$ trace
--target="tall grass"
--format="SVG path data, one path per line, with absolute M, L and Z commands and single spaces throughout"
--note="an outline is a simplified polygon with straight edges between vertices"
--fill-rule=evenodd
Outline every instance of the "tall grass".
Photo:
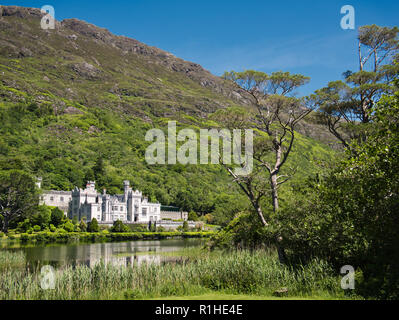
M 25 257 L 23 253 L 21 252 L 17 252 L 1 251 L 0 254 L 0 272 L 3 271 L 15 268 L 25 267 Z
M 132 267 L 118 267 L 101 263 L 92 268 L 81 266 L 74 268 L 70 267 L 56 271 L 56 290 L 42 290 L 40 286 L 41 277 L 40 273 L 32 272 L 26 269 L 5 268 L 0 274 L 0 299 L 32 299 L 69 300 L 102 299 L 139 299 L 174 296 L 184 296 L 197 295 L 212 291 L 222 291 L 226 293 L 239 294 L 270 295 L 277 289 L 285 287 L 291 296 L 306 296 L 319 295 L 337 297 L 343 296 L 339 284 L 339 280 L 328 265 L 321 261 L 314 261 L 310 264 L 298 269 L 289 268 L 280 264 L 276 256 L 266 252 L 260 251 L 251 252 L 243 251 L 214 254 L 202 254 L 182 264 L 168 264 L 160 265 L 152 264 L 136 265 Z M 21 258 L 20 254 L 0 252 L 0 261 L 6 260 L 9 267 L 13 254 L 18 262 Z

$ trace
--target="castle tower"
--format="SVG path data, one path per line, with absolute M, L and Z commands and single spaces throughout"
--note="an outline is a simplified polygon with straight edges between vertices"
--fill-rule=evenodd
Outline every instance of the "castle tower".
M 124 183 L 124 200 L 125 202 L 129 200 L 128 199 L 130 188 L 130 181 L 126 180 L 122 183 Z
M 124 182 L 124 202 L 126 203 L 127 207 L 127 221 L 133 222 L 133 204 L 131 194 L 130 181 L 126 180 Z
M 128 191 L 130 186 L 130 181 L 126 180 L 124 182 L 124 189 L 126 195 Z

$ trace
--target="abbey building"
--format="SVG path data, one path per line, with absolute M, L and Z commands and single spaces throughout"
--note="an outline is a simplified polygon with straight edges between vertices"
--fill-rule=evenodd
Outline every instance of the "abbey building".
M 143 196 L 142 192 L 132 190 L 129 181 L 124 181 L 124 193 L 119 195 L 110 195 L 106 193 L 106 190 L 101 194 L 96 191 L 95 182 L 91 181 L 87 183 L 86 189 L 80 189 L 76 187 L 73 191 L 69 192 L 63 191 L 45 191 L 42 196 L 41 203 L 46 205 L 60 208 L 70 219 L 78 219 L 79 221 L 84 217 L 88 222 L 94 218 L 103 223 L 108 223 L 112 224 L 115 221 L 120 220 L 126 223 L 145 223 L 161 221 L 161 204 L 157 203 L 150 203 L 147 198 Z M 40 181 L 38 184 L 40 188 Z

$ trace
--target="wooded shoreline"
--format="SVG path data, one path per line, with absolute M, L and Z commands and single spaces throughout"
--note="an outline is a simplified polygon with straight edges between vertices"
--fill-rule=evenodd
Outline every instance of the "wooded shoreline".
M 215 232 L 212 231 L 208 232 L 142 232 L 120 233 L 106 233 L 102 232 L 94 233 L 82 232 L 62 233 L 40 232 L 29 234 L 25 233 L 21 234 L 11 235 L 2 239 L 2 241 L 16 241 L 22 243 L 58 243 L 81 242 L 115 242 L 124 241 L 147 240 L 158 240 L 171 239 L 186 238 L 184 239 L 193 238 L 208 238 L 215 234 Z

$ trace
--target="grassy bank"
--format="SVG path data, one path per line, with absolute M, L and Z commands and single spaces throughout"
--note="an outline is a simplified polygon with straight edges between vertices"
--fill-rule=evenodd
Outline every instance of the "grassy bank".
M 55 290 L 42 290 L 40 286 L 41 276 L 38 272 L 29 271 L 21 263 L 21 256 L 15 257 L 10 253 L 0 252 L 0 299 L 50 299 L 54 300 L 119 299 L 150 299 L 178 297 L 213 297 L 217 298 L 219 294 L 246 297 L 256 296 L 261 297 L 272 297 L 275 291 L 282 288 L 288 288 L 287 298 L 306 298 L 341 299 L 346 298 L 340 287 L 340 279 L 334 273 L 328 265 L 321 261 L 314 261 L 308 265 L 295 269 L 284 266 L 279 263 L 275 254 L 263 251 L 251 252 L 224 252 L 212 253 L 202 252 L 195 258 L 190 258 L 187 263 L 158 265 L 152 264 L 137 265 L 133 267 L 117 267 L 110 265 L 99 264 L 91 269 L 85 266 L 71 267 L 56 271 L 56 281 Z M 12 261 L 19 261 L 16 265 Z
M 206 300 L 204 301 L 221 300 L 229 301 L 234 300 L 265 300 L 335 300 L 350 299 L 349 297 L 335 296 L 321 294 L 317 295 L 310 296 L 308 295 L 304 296 L 300 296 L 278 297 L 271 295 L 260 295 L 238 294 L 231 294 L 220 292 L 210 292 L 202 295 L 190 296 L 175 296 L 159 298 L 151 299 L 154 300 L 173 300 L 177 301 L 186 300 Z
M 11 235 L 6 238 L 2 238 L 5 240 L 19 241 L 23 243 L 58 243 L 81 242 L 110 242 L 123 241 L 146 240 L 159 240 L 177 238 L 207 238 L 215 234 L 215 232 L 142 232 L 120 233 L 111 233 L 107 232 L 91 233 L 83 232 L 79 233 L 35 232 L 37 233 L 27 234 L 27 233 Z

